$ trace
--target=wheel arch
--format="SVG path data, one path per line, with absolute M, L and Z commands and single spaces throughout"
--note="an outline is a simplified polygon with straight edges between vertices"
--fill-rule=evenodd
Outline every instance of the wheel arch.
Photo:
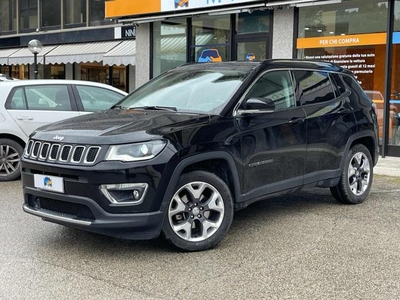
M 234 160 L 230 154 L 222 151 L 215 152 L 211 152 L 199 154 L 185 159 L 178 164 L 173 173 L 169 182 L 168 187 L 163 200 L 163 204 L 167 205 L 174 191 L 176 185 L 181 174 L 187 173 L 196 170 L 201 170 L 213 173 L 226 183 L 231 192 L 234 202 L 237 203 L 240 198 L 240 184 L 239 175 Z
M 10 134 L 6 134 L 2 133 L 4 134 L 0 134 L 0 139 L 8 139 L 13 140 L 18 143 L 24 148 L 26 144 L 25 141 L 24 141 L 20 138 L 14 135 Z
M 376 150 L 376 143 L 374 135 L 375 134 L 371 131 L 372 132 L 364 132 L 356 134 L 350 137 L 347 143 L 346 148 L 344 152 L 345 155 L 343 155 L 341 163 L 341 169 L 343 169 L 346 157 L 352 147 L 357 144 L 361 144 L 365 146 L 369 151 L 371 155 L 373 163 L 375 165 L 378 159 L 378 155 L 379 155 L 378 151 L 374 151 Z

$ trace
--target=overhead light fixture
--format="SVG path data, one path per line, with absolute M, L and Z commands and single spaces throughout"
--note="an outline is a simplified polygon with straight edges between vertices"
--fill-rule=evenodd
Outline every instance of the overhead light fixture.
M 342 0 L 329 0 L 323 1 L 325 0 L 319 1 L 313 0 L 315 1 L 307 2 L 297 3 L 290 6 L 301 7 L 303 7 L 318 6 L 332 4 L 337 4 L 342 3 Z

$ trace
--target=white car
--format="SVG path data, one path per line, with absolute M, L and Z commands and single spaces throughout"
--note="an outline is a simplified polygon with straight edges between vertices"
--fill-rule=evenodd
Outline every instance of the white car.
M 18 80 L 2 81 L 0 84 L 0 181 L 14 180 L 20 176 L 20 158 L 29 136 L 34 130 L 41 126 L 68 118 L 90 113 L 91 112 L 108 109 L 128 94 L 109 85 L 89 81 L 44 79 L 42 80 Z

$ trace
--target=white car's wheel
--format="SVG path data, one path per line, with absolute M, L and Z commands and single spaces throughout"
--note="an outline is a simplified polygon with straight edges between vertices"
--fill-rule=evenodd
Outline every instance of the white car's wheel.
M 9 139 L 0 139 L 0 181 L 7 181 L 16 179 L 20 177 L 20 160 L 23 152 L 23 148 L 20 144 L 13 140 Z

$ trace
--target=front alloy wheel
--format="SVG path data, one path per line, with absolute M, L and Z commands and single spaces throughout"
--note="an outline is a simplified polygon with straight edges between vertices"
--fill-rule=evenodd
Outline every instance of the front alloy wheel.
M 176 246 L 185 250 L 192 251 L 205 250 L 217 244 L 224 236 L 228 230 L 232 221 L 233 213 L 233 207 L 230 192 L 225 183 L 219 178 L 213 174 L 202 171 L 198 171 L 186 174 L 183 174 L 180 179 L 175 193 L 170 201 L 167 212 L 164 228 L 164 232 L 167 238 Z
M 4 181 L 13 180 L 20 176 L 20 161 L 23 150 L 22 146 L 16 142 L 12 140 L 8 139 L 0 139 L 0 181 Z

